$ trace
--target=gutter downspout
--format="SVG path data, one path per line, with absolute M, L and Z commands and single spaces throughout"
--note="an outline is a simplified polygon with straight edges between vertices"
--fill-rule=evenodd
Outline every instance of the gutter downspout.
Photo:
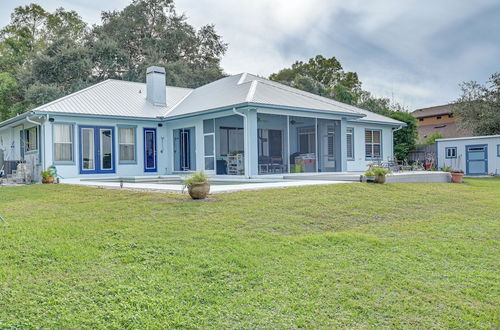
M 248 118 L 246 114 L 237 111 L 236 108 L 232 108 L 233 112 L 238 115 L 242 116 L 244 119 L 244 144 L 245 152 L 244 156 L 245 172 L 245 176 L 246 178 L 250 179 L 249 157 L 249 143 L 247 135 L 248 133 Z

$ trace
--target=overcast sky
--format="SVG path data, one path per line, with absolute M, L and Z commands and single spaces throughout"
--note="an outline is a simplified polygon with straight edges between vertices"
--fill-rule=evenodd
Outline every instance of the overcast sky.
M 215 24 L 217 30 L 229 45 L 228 51 L 222 61 L 222 66 L 228 74 L 248 72 L 266 77 L 284 67 L 289 67 L 295 60 L 305 60 L 318 54 L 328 57 L 336 56 L 346 71 L 354 71 L 358 73 L 364 88 L 376 95 L 391 98 L 411 109 L 448 103 L 457 98 L 459 94 L 458 84 L 463 81 L 474 80 L 484 83 L 492 73 L 500 71 L 500 1 L 496 0 L 417 0 L 413 1 L 395 0 L 368 1 L 362 0 L 257 0 L 245 1 L 223 0 L 176 0 L 177 11 L 186 14 L 190 23 L 197 27 L 210 23 Z M 17 6 L 35 2 L 52 12 L 59 6 L 77 11 L 87 23 L 100 23 L 100 11 L 124 8 L 130 1 L 126 0 L 42 0 L 22 1 L 2 0 L 0 15 L 0 25 L 5 26 L 9 21 L 11 11 Z

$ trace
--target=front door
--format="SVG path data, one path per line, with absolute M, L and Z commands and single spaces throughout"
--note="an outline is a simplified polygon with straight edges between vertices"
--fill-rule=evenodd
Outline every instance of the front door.
M 488 172 L 488 156 L 487 145 L 470 145 L 466 147 L 466 175 L 486 175 Z
M 144 128 L 144 172 L 157 172 L 157 162 L 156 129 L 154 128 Z
M 114 140 L 114 127 L 94 126 L 79 126 L 80 146 L 80 174 L 88 174 L 115 173 Z

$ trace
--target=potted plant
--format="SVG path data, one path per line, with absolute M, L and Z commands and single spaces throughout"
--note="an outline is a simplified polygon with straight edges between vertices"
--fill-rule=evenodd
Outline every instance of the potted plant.
M 386 175 L 390 173 L 390 171 L 386 168 L 379 166 L 375 167 L 372 170 L 375 176 L 375 181 L 373 182 L 377 183 L 382 184 L 386 182 Z
M 54 175 L 52 170 L 51 169 L 47 169 L 47 170 L 41 172 L 42 179 L 42 183 L 45 184 L 50 184 L 54 183 Z
M 210 186 L 208 178 L 203 171 L 193 174 L 183 181 L 183 191 L 186 187 L 188 190 L 188 192 L 192 199 L 205 199 L 210 191 Z
M 375 180 L 375 175 L 372 170 L 368 169 L 370 170 L 367 170 L 364 174 L 365 178 L 367 182 L 374 182 Z
M 451 181 L 454 183 L 461 183 L 463 182 L 462 179 L 464 175 L 464 174 L 463 170 L 452 170 L 451 173 Z

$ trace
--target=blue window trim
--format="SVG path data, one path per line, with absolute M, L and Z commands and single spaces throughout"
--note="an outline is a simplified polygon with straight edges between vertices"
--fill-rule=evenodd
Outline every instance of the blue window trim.
M 383 159 L 383 133 L 382 129 L 377 129 L 365 128 L 364 131 L 365 133 L 363 139 L 364 137 L 365 153 L 365 159 L 366 161 L 381 160 Z M 366 131 L 379 131 L 380 133 L 380 157 L 367 157 L 366 154 Z
M 354 161 L 355 159 L 355 131 L 354 127 L 346 127 L 346 136 L 347 134 L 347 130 L 352 129 L 352 138 L 351 136 L 352 142 L 352 157 L 347 157 L 347 161 Z
M 488 145 L 486 144 L 479 144 L 475 145 L 467 145 L 465 146 L 466 160 L 466 174 L 469 175 L 484 175 L 488 173 Z M 469 169 L 469 154 L 468 149 L 472 147 L 484 147 L 485 149 L 485 154 L 486 158 L 484 159 L 485 163 L 485 173 L 470 174 Z
M 500 144 L 497 144 L 497 157 L 500 157 Z
M 457 147 L 445 147 L 445 159 L 453 159 L 457 158 L 458 150 L 457 152 Z M 448 150 L 455 150 L 455 156 L 448 156 Z
M 152 128 L 144 127 L 143 130 L 143 138 L 144 158 L 144 172 L 157 172 L 158 165 L 157 158 L 157 130 L 156 128 Z M 149 131 L 154 131 L 154 140 L 155 160 L 155 167 L 153 168 L 149 168 L 149 170 L 146 166 L 147 162 L 146 141 L 146 132 L 148 132 Z
M 137 165 L 138 161 L 137 160 L 137 125 L 133 125 L 117 124 L 117 131 L 118 159 L 118 163 L 121 165 Z M 119 130 L 122 128 L 133 128 L 134 130 L 134 161 L 124 161 L 120 159 L 120 141 L 119 143 L 120 136 L 119 138 L 120 134 Z
M 52 124 L 51 122 L 52 138 L 52 163 L 55 165 L 74 165 L 76 164 L 75 135 L 75 129 L 76 123 L 72 122 L 53 122 Z M 73 160 L 71 161 L 57 161 L 55 160 L 54 135 L 54 125 L 67 125 L 71 126 L 72 142 L 72 156 Z
M 79 174 L 105 174 L 116 173 L 116 160 L 115 137 L 115 127 L 111 126 L 98 126 L 82 125 L 78 125 L 79 149 Z M 100 170 L 100 158 L 97 151 L 100 147 L 100 129 L 110 129 L 112 133 L 112 170 Z M 94 148 L 95 166 L 95 170 L 83 170 L 82 151 L 82 129 L 86 128 L 90 128 L 94 130 Z

